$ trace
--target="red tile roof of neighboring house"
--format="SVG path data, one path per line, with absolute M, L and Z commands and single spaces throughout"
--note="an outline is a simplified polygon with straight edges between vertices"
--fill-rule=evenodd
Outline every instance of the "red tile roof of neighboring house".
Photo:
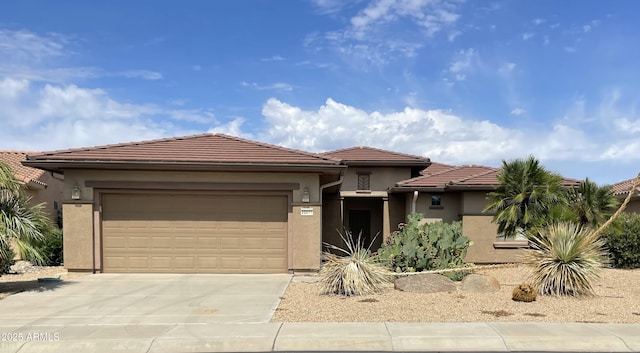
M 329 166 L 338 164 L 338 162 L 327 157 L 307 152 L 282 147 L 221 134 L 207 134 L 144 141 L 83 148 L 53 151 L 28 156 L 28 162 L 48 161 L 105 162 L 144 162 L 167 163 L 191 163 L 276 165 L 322 165 Z
M 635 180 L 635 178 L 630 178 L 632 179 L 625 180 L 620 182 L 613 185 L 612 186 L 614 195 L 618 196 L 619 195 L 627 195 L 631 189 Z M 640 186 L 636 188 L 636 191 L 640 191 Z
M 449 188 L 473 188 L 487 190 L 492 189 L 498 185 L 498 175 L 501 169 L 486 166 L 474 165 L 452 166 L 448 167 L 441 165 L 436 168 L 433 173 L 429 173 L 430 167 L 423 171 L 421 176 L 402 181 L 396 184 L 396 189 L 401 188 L 413 189 L 414 188 L 430 188 L 443 190 Z M 563 185 L 568 186 L 575 186 L 579 184 L 579 180 L 567 178 L 563 178 Z
M 347 164 L 359 164 L 361 165 L 368 164 L 381 165 L 379 164 L 390 165 L 419 165 L 427 166 L 430 162 L 429 158 L 390 151 L 364 146 L 357 146 L 349 148 L 342 149 L 321 153 L 321 155 L 333 158 L 344 162 Z
M 13 151 L 0 151 L 0 161 L 5 163 L 12 169 L 15 174 L 16 179 L 26 184 L 33 183 L 39 184 L 46 187 L 46 183 L 39 180 L 45 173 L 45 171 L 40 169 L 25 166 L 20 163 L 26 159 L 27 154 L 39 153 L 37 152 Z

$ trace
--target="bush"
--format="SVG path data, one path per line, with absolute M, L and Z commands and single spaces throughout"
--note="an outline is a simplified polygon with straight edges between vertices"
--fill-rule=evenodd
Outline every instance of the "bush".
M 593 294 L 592 282 L 599 277 L 597 272 L 607 261 L 603 240 L 592 230 L 575 223 L 562 222 L 550 225 L 542 229 L 538 233 L 530 236 L 531 249 L 525 251 L 525 260 L 533 266 L 532 283 L 537 289 L 539 294 L 561 296 L 567 295 L 571 296 L 588 295 Z
M 40 240 L 33 244 L 36 249 L 42 256 L 44 260 L 44 265 L 49 266 L 58 266 L 63 264 L 63 234 L 62 229 L 54 228 Z
M 373 294 L 381 291 L 383 284 L 390 282 L 391 278 L 389 271 L 381 264 L 377 262 L 376 256 L 373 256 L 370 250 L 370 245 L 367 249 L 362 245 L 360 237 L 354 239 L 352 233 L 346 230 L 344 234 L 339 234 L 346 245 L 347 249 L 340 248 L 334 245 L 324 243 L 329 248 L 347 255 L 342 257 L 328 252 L 323 252 L 323 259 L 325 262 L 320 271 L 320 280 L 321 292 L 324 294 L 334 294 L 350 296 Z
M 0 242 L 0 275 L 4 274 L 9 272 L 10 268 L 15 262 L 14 257 L 15 259 L 15 254 L 9 245 L 3 242 Z
M 394 232 L 378 251 L 379 258 L 388 264 L 389 268 L 396 272 L 418 272 L 428 270 L 448 269 L 462 267 L 470 243 L 468 238 L 462 235 L 462 229 L 461 222 L 446 223 L 442 222 L 427 224 L 419 224 L 424 215 L 415 213 L 409 215 L 407 224 L 401 225 L 398 230 Z M 460 277 L 460 273 L 450 272 L 448 276 Z
M 609 253 L 610 262 L 613 267 L 620 268 L 640 268 L 640 214 L 632 213 L 622 213 L 614 222 L 611 227 L 605 230 L 602 235 Z
M 516 301 L 527 302 L 532 302 L 536 300 L 537 296 L 537 290 L 532 286 L 528 284 L 524 283 L 516 287 L 515 287 L 512 293 L 512 300 Z

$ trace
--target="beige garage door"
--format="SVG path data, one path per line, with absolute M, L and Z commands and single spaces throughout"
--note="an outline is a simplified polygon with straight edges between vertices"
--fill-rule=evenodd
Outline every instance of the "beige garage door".
M 102 239 L 104 272 L 206 273 L 274 273 L 287 271 L 287 196 L 153 194 L 104 194 L 102 200 Z

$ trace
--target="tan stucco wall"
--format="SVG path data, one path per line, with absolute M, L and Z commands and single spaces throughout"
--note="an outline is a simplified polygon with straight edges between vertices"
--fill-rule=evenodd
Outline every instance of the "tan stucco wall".
M 322 224 L 322 241 L 337 246 L 342 246 L 344 245 L 338 233 L 338 232 L 343 230 L 343 225 L 341 221 L 340 208 L 340 200 L 338 194 L 332 194 L 328 195 L 325 195 L 323 199 Z
M 394 186 L 399 181 L 409 179 L 411 176 L 411 168 L 407 167 L 349 167 L 346 172 L 343 183 L 341 187 L 341 191 L 357 191 L 357 175 L 361 172 L 370 172 L 370 185 L 371 191 L 385 191 L 390 187 Z
M 301 188 L 293 191 L 293 202 L 300 202 L 304 188 L 308 188 L 311 202 L 319 202 L 319 175 L 314 173 L 270 173 L 242 172 L 184 172 L 164 171 L 160 172 L 150 171 L 129 171 L 67 170 L 65 174 L 65 200 L 71 199 L 71 191 L 76 184 L 80 187 L 83 200 L 93 200 L 93 189 L 83 185 L 86 180 L 97 181 L 128 181 L 151 182 L 208 182 L 231 183 L 299 183 Z
M 420 192 L 416 204 L 416 212 L 423 214 L 425 219 L 440 220 L 444 222 L 460 221 L 461 205 L 460 193 L 434 193 Z M 406 212 L 410 214 L 413 200 L 413 193 L 406 193 Z M 431 196 L 436 195 L 441 196 L 441 207 L 431 207 Z
M 636 213 L 640 213 L 640 198 L 636 198 L 638 199 L 632 199 L 627 205 L 625 212 Z
M 63 219 L 64 235 L 63 239 L 64 259 L 64 266 L 69 270 L 80 270 L 84 271 L 93 269 L 93 205 L 89 204 L 74 204 L 64 203 L 63 208 L 64 217 Z
M 62 212 L 64 181 L 61 179 L 53 176 L 50 172 L 47 172 L 41 176 L 39 180 L 46 183 L 47 187 L 44 189 L 29 189 L 28 193 L 31 198 L 31 204 L 33 205 L 42 203 L 46 204 L 44 209 L 50 217 L 52 221 L 56 222 L 61 218 Z
M 85 186 L 85 181 L 126 181 L 149 182 L 199 182 L 222 183 L 255 183 L 259 184 L 278 183 L 298 183 L 301 187 L 293 192 L 293 203 L 301 203 L 303 188 L 308 187 L 310 195 L 310 204 L 319 203 L 319 175 L 315 173 L 273 173 L 207 172 L 137 171 L 69 170 L 65 172 L 64 204 L 64 223 L 65 267 L 69 269 L 82 270 L 93 270 L 92 258 L 93 250 L 93 220 L 92 205 L 76 205 L 71 199 L 71 193 L 74 186 L 78 185 L 81 190 L 81 202 L 88 203 L 93 201 L 93 189 Z M 299 207 L 293 210 L 291 229 L 292 259 L 290 265 L 295 269 L 318 269 L 319 262 L 321 237 L 320 220 L 322 216 L 321 207 L 314 206 L 314 217 L 301 217 Z
M 319 270 L 320 266 L 321 240 L 319 236 L 322 216 L 322 207 L 318 205 L 311 206 L 301 205 L 293 205 L 292 225 L 291 225 L 294 236 L 292 240 L 293 262 L 292 266 L 294 270 Z M 313 216 L 301 216 L 301 208 L 313 208 Z
M 406 216 L 410 209 L 405 209 L 405 198 L 413 194 L 389 194 L 389 207 L 390 217 L 389 215 L 390 223 L 390 231 L 392 232 L 398 229 L 398 224 L 406 222 Z
M 493 245 L 496 240 L 497 232 L 497 224 L 492 223 L 492 216 L 463 215 L 463 235 L 469 237 L 473 244 L 468 250 L 465 262 L 480 263 L 509 263 L 521 261 L 522 250 L 518 249 L 494 249 Z
M 488 202 L 487 197 L 487 191 L 470 191 L 462 193 L 462 214 L 466 215 L 471 214 L 479 215 L 483 213 L 483 209 L 487 206 Z

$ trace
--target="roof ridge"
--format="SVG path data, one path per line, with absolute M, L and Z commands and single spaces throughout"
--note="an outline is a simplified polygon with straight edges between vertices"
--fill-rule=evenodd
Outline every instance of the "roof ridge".
M 37 151 L 32 151 L 14 150 L 0 150 L 0 153 L 4 153 L 21 154 L 37 153 L 41 153 Z
M 212 136 L 220 136 L 232 140 L 245 142 L 264 147 L 269 147 L 288 152 L 293 152 L 324 160 L 336 162 L 336 159 L 323 156 L 319 154 L 305 151 L 297 149 L 285 147 L 258 141 L 251 140 L 235 136 L 225 134 L 221 133 L 217 133 Z
M 321 154 L 326 155 L 352 150 L 363 149 L 368 149 L 377 151 L 396 155 L 406 157 L 408 157 L 421 160 L 430 161 L 430 158 L 411 154 L 389 150 L 363 145 L 355 146 L 346 148 L 338 149 L 321 153 Z
M 155 139 L 132 142 L 119 143 L 84 147 L 57 150 L 41 152 L 32 156 L 41 156 L 55 154 L 59 154 L 93 150 L 99 149 L 103 149 L 116 147 L 120 147 L 151 144 L 156 143 L 169 141 L 174 140 L 178 140 L 191 139 L 210 135 L 211 136 L 217 135 L 213 133 L 203 133 L 201 134 L 197 134 L 178 137 L 170 137 Z

